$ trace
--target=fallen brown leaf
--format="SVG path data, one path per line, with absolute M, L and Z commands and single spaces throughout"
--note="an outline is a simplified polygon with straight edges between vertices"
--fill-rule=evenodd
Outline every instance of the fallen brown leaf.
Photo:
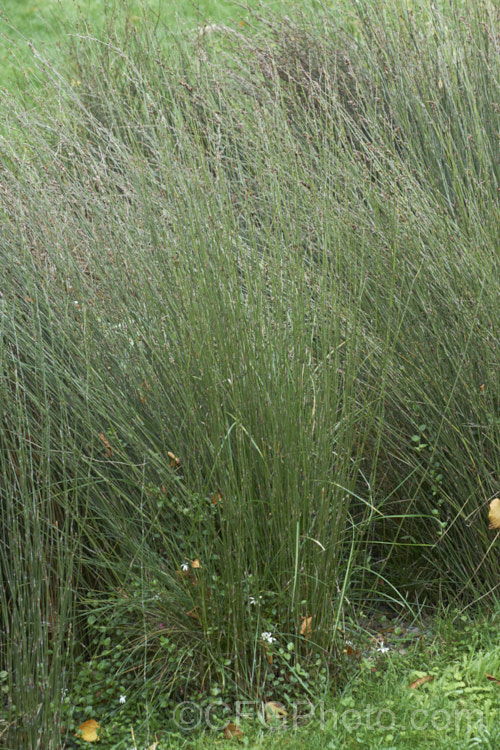
M 300 630 L 300 634 L 306 639 L 310 638 L 312 631 L 312 618 L 311 614 L 301 618 L 302 622 Z
M 179 467 L 181 462 L 180 461 L 178 457 L 176 457 L 174 453 L 168 450 L 167 454 L 170 459 L 170 466 L 173 467 Z
M 485 677 L 489 680 L 494 682 L 498 684 L 500 684 L 500 678 L 497 678 L 487 673 L 485 673 Z
M 237 725 L 233 723 L 229 723 L 224 730 L 224 739 L 239 739 L 243 737 L 243 733 Z
M 105 453 L 105 457 L 108 458 L 112 455 L 112 449 L 110 445 L 103 432 L 99 433 L 99 437 L 103 443 L 106 449 Z
M 432 682 L 434 679 L 434 675 L 426 675 L 416 680 L 410 685 L 410 689 L 416 689 L 423 685 L 424 684 Z

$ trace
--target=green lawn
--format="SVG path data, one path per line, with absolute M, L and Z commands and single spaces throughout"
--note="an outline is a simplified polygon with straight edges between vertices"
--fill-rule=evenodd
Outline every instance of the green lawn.
M 87 22 L 93 34 L 101 33 L 107 15 L 125 15 L 136 28 L 143 24 L 144 14 L 152 14 L 173 31 L 180 30 L 196 32 L 199 27 L 216 22 L 237 25 L 245 22 L 249 15 L 244 6 L 257 7 L 261 4 L 258 0 L 252 0 L 239 4 L 226 0 L 215 0 L 172 2 L 165 0 L 143 0 L 115 1 L 89 0 L 79 3 L 75 0 L 47 0 L 40 2 L 29 0 L 0 0 L 0 78 L 3 86 L 24 85 L 24 79 L 33 74 L 32 58 L 27 43 L 31 41 L 40 53 L 54 60 L 66 34 L 75 32 L 74 23 L 80 19 L 80 34 L 84 28 L 83 21 Z M 275 10 L 283 6 L 281 0 L 271 0 L 264 5 Z

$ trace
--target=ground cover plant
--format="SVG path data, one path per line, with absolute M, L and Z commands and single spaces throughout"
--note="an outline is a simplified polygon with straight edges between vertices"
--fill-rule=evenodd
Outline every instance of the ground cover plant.
M 98 722 L 109 747 L 130 741 L 108 728 L 128 722 L 148 746 L 179 734 L 179 705 L 213 710 L 222 732 L 231 722 L 238 699 L 257 702 L 270 723 L 297 700 L 338 700 L 354 667 L 349 658 L 362 628 L 360 610 L 388 610 L 407 628 L 444 606 L 474 611 L 495 604 L 499 580 L 494 530 L 488 530 L 488 504 L 498 491 L 498 355 L 499 20 L 496 5 L 368 3 L 317 7 L 314 14 L 251 14 L 247 24 L 222 25 L 182 38 L 154 15 L 140 26 L 110 19 L 101 36 L 74 35 L 66 57 L 56 64 L 35 56 L 37 84 L 27 92 L 2 92 L 0 163 L 2 288 L 0 297 L 2 666 L 5 747 L 57 748 L 85 743 L 74 734 L 85 721 Z
M 438 748 L 495 748 L 498 743 L 498 701 L 496 695 L 498 685 L 484 669 L 498 666 L 497 616 L 472 620 L 455 612 L 446 622 L 433 617 L 431 629 L 413 629 L 411 635 L 393 621 L 385 622 L 385 644 L 348 657 L 357 660 L 359 668 L 354 678 L 341 694 L 311 708 L 301 704 L 270 726 L 260 722 L 238 725 L 244 731 L 237 742 L 264 749 L 283 747 L 288 748 L 403 748 L 407 747 L 428 748 L 430 744 Z M 220 746 L 223 733 L 213 731 L 188 744 L 195 748 Z

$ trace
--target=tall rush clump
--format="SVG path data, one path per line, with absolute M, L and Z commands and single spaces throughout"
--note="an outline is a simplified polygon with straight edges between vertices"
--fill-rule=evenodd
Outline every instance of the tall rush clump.
M 5 590 L 3 659 L 9 678 L 12 735 L 36 745 L 45 731 L 55 748 L 60 727 L 49 719 L 60 698 L 54 675 L 62 671 L 72 687 L 105 649 L 125 649 L 116 684 L 123 678 L 147 716 L 180 700 L 317 698 L 338 679 L 347 614 L 360 603 L 408 605 L 410 610 L 463 593 L 478 598 L 492 591 L 496 570 L 479 514 L 494 489 L 498 440 L 495 396 L 496 264 L 493 74 L 498 68 L 494 12 L 487 6 L 471 13 L 468 26 L 443 10 L 398 12 L 362 3 L 356 13 L 323 11 L 321 28 L 298 14 L 297 20 L 255 17 L 256 32 L 225 29 L 171 49 L 161 27 L 109 32 L 105 39 L 73 38 L 71 82 L 46 63 L 47 96 L 34 109 L 4 95 L 1 182 L 3 232 L 0 251 L 10 272 L 2 289 L 3 536 L 14 533 L 1 555 Z M 79 724 L 77 705 L 59 722 L 70 732 Z M 102 690 L 87 710 L 106 712 L 106 697 Z M 95 652 L 94 627 L 102 632 L 103 650 Z M 22 617 L 34 633 L 19 641 Z M 27 602 L 24 593 L 30 580 L 36 595 Z

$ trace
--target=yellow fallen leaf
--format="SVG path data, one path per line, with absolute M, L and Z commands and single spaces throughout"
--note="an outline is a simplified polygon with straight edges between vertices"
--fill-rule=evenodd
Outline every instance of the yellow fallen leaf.
M 496 498 L 491 501 L 489 513 L 488 517 L 490 522 L 489 527 L 491 529 L 500 529 L 500 498 Z
M 422 685 L 433 681 L 434 679 L 434 675 L 426 675 L 416 680 L 410 685 L 410 689 L 416 689 L 420 687 Z
M 233 723 L 229 723 L 224 730 L 224 739 L 239 739 L 243 737 L 243 733 L 237 725 Z
M 195 559 L 191 564 L 191 566 L 193 569 L 197 569 L 201 568 L 201 565 L 199 559 Z
M 300 630 L 300 634 L 306 639 L 310 638 L 312 631 L 312 617 L 313 616 L 309 615 L 301 618 L 302 622 Z
M 75 736 L 79 737 L 85 741 L 90 742 L 94 742 L 99 740 L 98 731 L 100 727 L 99 723 L 93 719 L 89 719 L 81 724 L 78 728 Z
M 265 716 L 267 721 L 272 721 L 278 719 L 282 720 L 288 716 L 288 713 L 282 704 L 272 701 L 266 703 L 264 708 L 265 712 Z
M 173 467 L 179 467 L 181 463 L 179 459 L 173 452 L 169 451 L 168 450 L 167 454 L 170 459 L 170 466 Z

